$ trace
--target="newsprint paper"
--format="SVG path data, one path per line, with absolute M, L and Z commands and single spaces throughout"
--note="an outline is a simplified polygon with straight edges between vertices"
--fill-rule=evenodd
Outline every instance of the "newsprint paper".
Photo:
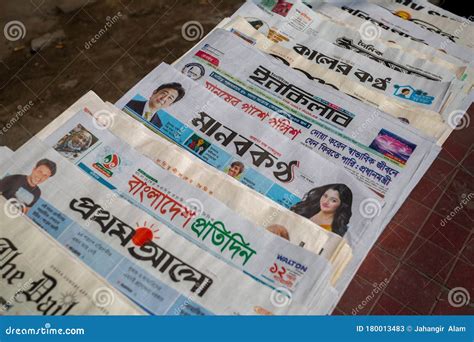
M 68 251 L 37 227 L 18 210 L 13 201 L 0 197 L 0 267 L 0 315 L 134 315 L 145 314 L 139 308 L 73 255 L 73 251 Z M 8 161 L 2 153 L 2 162 Z

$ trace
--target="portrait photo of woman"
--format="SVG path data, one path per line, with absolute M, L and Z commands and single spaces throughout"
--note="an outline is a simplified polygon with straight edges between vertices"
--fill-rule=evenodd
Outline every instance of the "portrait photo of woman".
M 351 211 L 353 197 L 352 192 L 345 184 L 330 184 L 320 187 L 314 188 L 305 194 L 302 201 L 294 205 L 290 210 L 300 215 L 309 219 L 323 228 L 339 235 L 343 237 L 348 229 L 349 221 L 352 215 L 352 209 Z

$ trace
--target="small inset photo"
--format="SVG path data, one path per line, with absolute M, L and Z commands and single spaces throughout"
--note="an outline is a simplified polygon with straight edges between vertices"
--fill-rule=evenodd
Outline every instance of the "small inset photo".
M 402 164 L 405 164 L 415 149 L 416 145 L 407 141 L 388 131 L 382 128 L 377 136 L 372 142 L 369 147 L 385 156 Z
M 409 99 L 413 93 L 414 91 L 414 89 L 412 87 L 408 86 L 403 87 L 402 85 L 402 87 L 398 87 L 395 92 L 394 95 L 402 98 L 406 98 Z
M 202 155 L 208 148 L 211 144 L 210 143 L 199 136 L 195 134 L 193 134 L 184 144 L 186 147 L 195 153 L 199 155 Z
M 71 130 L 56 143 L 53 148 L 58 152 L 69 160 L 73 161 L 79 157 L 99 140 L 90 132 L 80 124 L 79 124 Z
M 234 159 L 224 170 L 224 172 L 228 175 L 238 180 L 240 180 L 245 170 L 245 167 L 243 163 L 239 161 L 235 160 Z

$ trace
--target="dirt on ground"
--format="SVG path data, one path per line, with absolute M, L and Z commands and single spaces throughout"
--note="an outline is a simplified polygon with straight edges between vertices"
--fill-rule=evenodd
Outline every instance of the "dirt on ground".
M 86 0 L 1 0 L 0 5 L 0 23 L 3 33 L 0 39 L 0 146 L 5 145 L 14 150 L 24 143 L 90 89 L 103 99 L 113 103 L 156 66 L 163 62 L 171 63 L 197 43 L 199 35 L 208 33 L 221 19 L 232 14 L 243 2 L 238 0 L 219 1 L 215 0 L 100 0 L 96 1 Z M 183 34 L 182 27 L 191 21 L 196 21 L 194 28 L 202 26 L 203 32 L 191 30 Z

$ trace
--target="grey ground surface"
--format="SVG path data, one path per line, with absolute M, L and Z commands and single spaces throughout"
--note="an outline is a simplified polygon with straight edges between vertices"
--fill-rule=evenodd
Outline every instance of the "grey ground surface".
M 0 38 L 0 144 L 16 149 L 51 121 L 87 91 L 92 90 L 105 100 L 114 102 L 150 71 L 162 62 L 171 63 L 198 42 L 183 39 L 182 26 L 189 21 L 197 21 L 202 25 L 204 34 L 211 30 L 221 19 L 232 14 L 242 2 L 238 0 L 191 0 L 96 0 L 0 0 L 0 27 L 2 31 Z M 99 37 L 95 42 L 91 42 L 93 37 Z

